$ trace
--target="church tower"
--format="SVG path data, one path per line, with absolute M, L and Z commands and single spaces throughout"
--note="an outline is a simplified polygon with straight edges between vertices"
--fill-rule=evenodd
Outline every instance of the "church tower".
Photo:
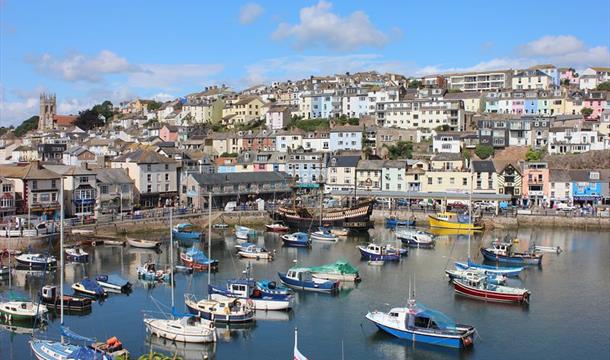
M 53 122 L 54 115 L 56 114 L 56 95 L 52 94 L 40 93 L 40 108 L 38 128 L 39 130 L 43 130 L 52 129 L 54 125 Z

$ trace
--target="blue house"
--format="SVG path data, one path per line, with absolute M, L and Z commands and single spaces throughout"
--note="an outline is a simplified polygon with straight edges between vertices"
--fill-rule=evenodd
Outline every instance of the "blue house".
M 602 181 L 600 178 L 600 172 L 593 170 L 570 170 L 569 172 L 571 181 L 573 202 L 583 204 L 587 203 L 596 204 L 600 202 L 603 198 L 602 191 Z

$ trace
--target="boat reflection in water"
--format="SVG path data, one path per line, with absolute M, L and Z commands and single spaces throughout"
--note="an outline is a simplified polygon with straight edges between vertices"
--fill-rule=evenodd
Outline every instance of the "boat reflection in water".
M 27 322 L 14 321 L 14 322 L 4 320 L 4 318 L 0 317 L 0 329 L 5 330 L 13 334 L 20 335 L 32 335 L 35 330 L 46 330 L 47 324 L 45 321 Z
M 255 310 L 255 318 L 258 322 L 259 320 L 266 321 L 276 321 L 280 322 L 289 321 L 293 318 L 293 311 L 289 310 L 290 311 L 277 311 Z
M 216 342 L 208 343 L 194 343 L 176 342 L 156 336 L 146 336 L 146 348 L 150 350 L 151 349 L 153 353 L 158 352 L 166 354 L 171 358 L 180 358 L 184 360 L 197 360 L 206 359 L 210 360 L 216 358 Z
M 218 341 L 230 342 L 234 339 L 240 338 L 249 339 L 253 330 L 255 330 L 257 326 L 256 322 L 242 323 L 226 323 L 216 322 L 215 324 L 217 333 L 217 337 Z

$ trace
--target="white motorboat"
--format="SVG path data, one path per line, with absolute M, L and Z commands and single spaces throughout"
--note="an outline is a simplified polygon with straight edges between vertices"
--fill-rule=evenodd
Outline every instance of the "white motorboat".
M 7 321 L 24 320 L 32 320 L 36 318 L 42 318 L 49 311 L 45 305 L 31 302 L 32 301 L 7 301 L 5 302 L 0 302 L 0 315 L 4 317 Z
M 156 249 L 160 247 L 162 242 L 150 240 L 138 239 L 128 238 L 127 241 L 128 242 L 130 246 L 137 248 L 150 249 Z
M 57 260 L 54 256 L 35 253 L 27 253 L 16 256 L 15 259 L 19 264 L 30 268 L 41 269 L 45 269 L 52 268 L 57 266 Z
M 161 319 L 145 318 L 144 322 L 147 332 L 153 335 L 174 341 L 192 343 L 208 343 L 216 341 L 216 334 L 214 322 L 194 316 L 184 317 L 174 319 Z
M 251 300 L 223 297 L 216 300 L 210 300 L 204 299 L 197 301 L 195 297 L 191 294 L 185 294 L 185 304 L 190 313 L 201 317 L 208 320 L 213 320 L 218 322 L 231 323 L 241 323 L 253 321 L 255 312 L 254 305 Z
M 244 248 L 242 248 L 237 252 L 240 257 L 259 260 L 260 259 L 269 260 L 273 260 L 273 253 L 265 249 L 252 244 Z
M 402 242 L 402 243 L 411 247 L 428 248 L 434 247 L 435 243 L 432 235 L 422 231 L 413 229 L 405 228 L 406 229 L 396 230 L 396 238 Z

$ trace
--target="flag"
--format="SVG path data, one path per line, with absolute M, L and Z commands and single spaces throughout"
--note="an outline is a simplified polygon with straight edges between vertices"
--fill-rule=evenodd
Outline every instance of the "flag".
M 298 349 L 297 344 L 297 330 L 295 327 L 295 336 L 294 355 L 294 360 L 309 360 L 303 355 L 302 355 Z

